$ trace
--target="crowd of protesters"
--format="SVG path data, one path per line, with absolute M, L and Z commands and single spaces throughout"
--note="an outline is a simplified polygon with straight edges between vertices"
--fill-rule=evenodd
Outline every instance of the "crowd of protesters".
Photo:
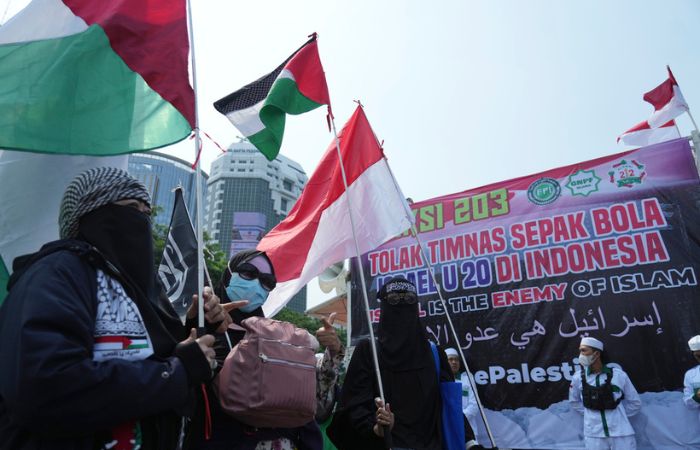
M 233 255 L 215 289 L 203 288 L 206 330 L 196 331 L 196 296 L 183 324 L 172 307 L 156 277 L 150 219 L 151 199 L 143 185 L 125 172 L 111 167 L 87 170 L 72 181 L 64 193 L 58 219 L 61 239 L 44 245 L 38 252 L 15 259 L 8 295 L 0 311 L 0 448 L 23 450 L 53 449 L 64 450 L 173 450 L 177 449 L 278 450 L 362 449 L 435 450 L 446 448 L 448 414 L 444 386 L 460 383 L 457 430 L 459 448 L 480 448 L 474 436 L 479 409 L 470 373 L 461 371 L 458 350 L 436 351 L 420 323 L 415 285 L 400 276 L 386 282 L 378 292 L 381 312 L 374 349 L 370 340 L 361 341 L 352 355 L 342 389 L 337 378 L 345 352 L 329 317 L 312 338 L 287 327 L 296 337 L 326 348 L 310 365 L 304 359 L 285 359 L 262 346 L 257 354 L 263 363 L 283 365 L 316 380 L 312 416 L 270 418 L 266 426 L 257 426 L 245 417 L 228 414 L 228 405 L 218 399 L 223 387 L 232 381 L 272 389 L 253 372 L 240 374 L 239 380 L 231 380 L 225 368 L 231 364 L 232 349 L 251 344 L 245 338 L 252 323 L 264 318 L 262 306 L 276 283 L 274 268 L 265 253 L 250 249 Z M 585 447 L 591 449 L 635 449 L 634 431 L 627 418 L 640 411 L 641 401 L 628 376 L 620 369 L 609 366 L 603 342 L 588 336 L 581 340 L 579 360 L 584 369 L 572 377 L 569 399 L 572 408 L 583 415 Z M 700 364 L 686 373 L 684 403 L 700 412 Z M 293 376 L 273 381 L 283 390 L 304 397 L 306 384 Z M 689 348 L 700 363 L 700 335 L 689 340 Z M 304 352 L 304 345 L 285 344 L 294 351 Z M 326 439 L 318 425 L 330 423 Z M 264 400 L 249 398 L 251 405 Z

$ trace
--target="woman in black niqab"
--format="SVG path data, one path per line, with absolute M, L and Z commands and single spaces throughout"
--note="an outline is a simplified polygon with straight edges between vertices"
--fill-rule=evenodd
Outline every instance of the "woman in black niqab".
M 421 450 L 441 450 L 440 413 L 441 405 L 437 374 L 431 348 L 424 330 L 419 321 L 418 302 L 406 303 L 405 299 L 416 295 L 415 286 L 405 278 L 395 277 L 388 281 L 378 292 L 381 313 L 377 333 L 377 350 L 386 401 L 394 415 L 395 423 L 391 433 L 394 447 Z M 379 394 L 369 341 L 365 340 L 358 345 L 352 357 L 343 386 L 339 408 L 329 429 L 329 435 L 339 449 L 384 449 L 384 441 L 373 432 L 377 410 L 374 400 Z M 390 304 L 387 297 L 403 294 L 403 300 L 394 305 Z M 442 374 L 451 374 L 446 358 L 442 357 Z

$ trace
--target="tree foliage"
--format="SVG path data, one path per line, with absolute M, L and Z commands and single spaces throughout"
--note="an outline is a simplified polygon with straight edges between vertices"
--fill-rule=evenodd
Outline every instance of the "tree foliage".
M 284 308 L 274 316 L 274 319 L 289 322 L 300 328 L 306 329 L 310 334 L 315 335 L 317 330 L 322 327 L 322 322 L 318 319 L 292 310 L 288 308 Z M 335 328 L 341 342 L 344 346 L 347 340 L 347 333 L 345 328 Z
M 273 317 L 277 320 L 289 322 L 300 328 L 305 329 L 314 336 L 316 332 L 322 325 L 321 321 L 312 317 L 292 310 L 288 308 L 284 308 Z

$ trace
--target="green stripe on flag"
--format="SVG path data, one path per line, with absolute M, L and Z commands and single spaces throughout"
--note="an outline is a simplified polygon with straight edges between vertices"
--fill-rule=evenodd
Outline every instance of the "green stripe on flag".
M 289 114 L 296 115 L 304 113 L 312 110 L 322 105 L 309 99 L 300 92 L 295 81 L 289 78 L 278 78 L 271 88 L 265 101 L 265 106 L 261 112 L 261 117 L 264 117 L 263 112 L 266 106 L 274 106 Z
M 285 114 L 282 113 L 274 117 L 274 124 L 278 129 L 280 121 L 282 124 L 282 132 L 273 132 L 270 128 L 266 128 L 255 134 L 247 137 L 250 142 L 270 161 L 273 161 L 279 153 L 285 121 Z
M 295 81 L 288 78 L 279 78 L 274 83 L 260 111 L 260 119 L 266 128 L 255 134 L 248 137 L 249 141 L 271 161 L 275 159 L 280 149 L 285 126 L 285 113 L 298 115 L 312 110 L 322 105 L 305 97 L 299 90 Z
M 7 295 L 7 284 L 9 280 L 9 274 L 5 264 L 1 256 L 0 258 L 0 307 L 4 301 L 4 300 Z
M 0 148 L 52 153 L 95 155 L 107 155 L 122 154 L 170 145 L 187 137 L 191 128 L 180 112 L 147 85 L 141 76 L 131 70 L 113 50 L 103 29 L 96 24 L 82 32 L 68 37 L 14 44 L 0 45 Z
M 134 349 L 139 349 L 148 348 L 149 346 L 149 344 L 147 343 L 145 344 L 137 344 L 128 346 L 127 349 L 131 350 Z

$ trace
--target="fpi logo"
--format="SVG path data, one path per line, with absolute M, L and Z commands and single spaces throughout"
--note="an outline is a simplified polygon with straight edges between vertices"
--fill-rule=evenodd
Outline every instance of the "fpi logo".
M 580 170 L 570 176 L 566 185 L 566 186 L 571 192 L 573 196 L 579 195 L 582 196 L 587 196 L 591 193 L 598 191 L 598 185 L 601 180 L 601 178 L 597 176 L 594 170 Z
M 557 180 L 550 178 L 540 178 L 530 185 L 527 192 L 528 198 L 531 202 L 537 205 L 545 205 L 553 202 L 561 195 L 561 187 Z
M 612 183 L 616 183 L 618 188 L 623 187 L 631 188 L 636 184 L 641 184 L 644 178 L 646 177 L 645 166 L 639 163 L 635 160 L 627 161 L 623 159 L 619 163 L 612 166 L 613 170 L 609 172 L 609 181 Z

